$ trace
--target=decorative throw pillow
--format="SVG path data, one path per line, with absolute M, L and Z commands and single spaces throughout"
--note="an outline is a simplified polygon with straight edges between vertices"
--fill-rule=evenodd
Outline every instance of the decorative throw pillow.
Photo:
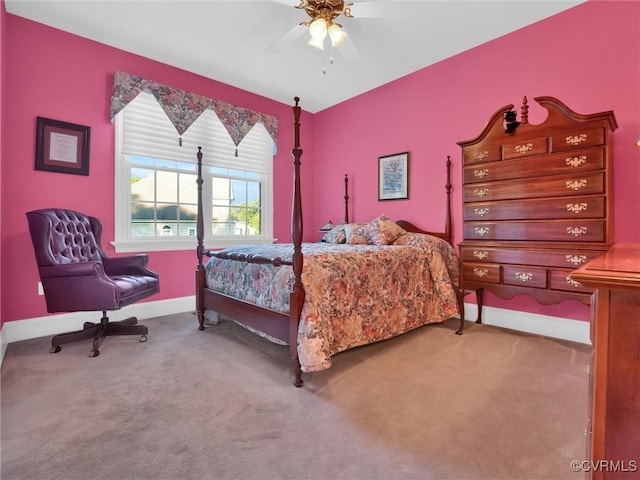
M 370 244 L 369 240 L 368 231 L 369 227 L 368 224 L 360 223 L 355 223 L 351 224 L 347 224 L 344 226 L 346 237 L 346 244 Z
M 385 245 L 392 244 L 397 239 L 407 232 L 383 214 L 382 214 L 369 223 L 369 232 L 368 232 L 370 243 L 377 245 Z
M 335 244 L 342 244 L 346 242 L 345 225 L 341 224 L 336 226 L 332 229 L 324 234 L 320 241 Z

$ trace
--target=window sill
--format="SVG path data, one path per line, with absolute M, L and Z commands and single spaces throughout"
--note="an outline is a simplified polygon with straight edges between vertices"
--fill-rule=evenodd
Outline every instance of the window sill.
M 164 251 L 175 251 L 196 250 L 197 242 L 195 238 L 182 239 L 168 238 L 157 238 L 155 239 L 123 240 L 109 242 L 114 246 L 116 253 L 134 253 Z M 241 245 L 249 245 L 269 243 L 273 243 L 276 239 L 259 236 L 261 237 L 225 237 L 205 239 L 203 243 L 206 249 L 219 249 Z

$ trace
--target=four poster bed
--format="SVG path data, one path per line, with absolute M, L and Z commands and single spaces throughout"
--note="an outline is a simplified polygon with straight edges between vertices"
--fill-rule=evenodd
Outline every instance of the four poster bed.
M 345 177 L 345 222 L 326 234 L 320 243 L 302 243 L 303 230 L 300 183 L 300 107 L 296 96 L 293 108 L 294 118 L 294 191 L 292 221 L 292 243 L 236 247 L 216 251 L 204 249 L 204 223 L 202 211 L 202 151 L 198 151 L 198 191 L 196 297 L 196 311 L 200 330 L 204 330 L 206 310 L 216 312 L 275 342 L 289 345 L 293 365 L 295 386 L 302 386 L 302 373 L 321 370 L 331 366 L 331 356 L 347 349 L 394 337 L 428 323 L 441 322 L 458 315 L 458 258 L 451 244 L 450 159 L 447 157 L 447 208 L 444 233 L 425 232 L 406 221 L 393 222 L 383 215 L 368 223 L 348 223 L 347 181 Z M 462 332 L 463 319 L 457 333 Z

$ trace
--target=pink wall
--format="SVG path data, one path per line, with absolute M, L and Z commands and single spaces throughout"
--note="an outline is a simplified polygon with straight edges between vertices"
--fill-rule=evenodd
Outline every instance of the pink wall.
M 317 239 L 316 229 L 329 219 L 337 221 L 342 218 L 342 178 L 345 172 L 351 176 L 352 220 L 370 220 L 383 211 L 393 218 L 405 218 L 427 228 L 439 229 L 443 223 L 444 159 L 450 154 L 454 161 L 454 228 L 457 242 L 461 239 L 460 154 L 456 142 L 476 136 L 495 110 L 509 103 L 519 105 L 524 94 L 531 100 L 530 118 L 535 124 L 542 120 L 533 96 L 554 95 L 580 114 L 614 109 L 619 126 L 615 134 L 615 233 L 617 241 L 640 241 L 639 218 L 635 211 L 640 203 L 640 150 L 632 144 L 640 133 L 640 2 L 591 2 L 420 71 L 315 115 L 303 114 L 302 125 L 304 208 L 307 241 Z M 122 70 L 279 117 L 280 123 L 279 152 L 275 159 L 275 235 L 282 241 L 289 238 L 291 183 L 291 107 L 162 64 L 117 50 L 11 15 L 5 15 L 2 42 L 4 77 L 0 86 L 7 121 L 2 124 L 1 207 L 1 320 L 9 321 L 46 315 L 44 298 L 37 295 L 37 271 L 23 212 L 52 205 L 80 209 L 104 220 L 106 241 L 113 239 L 113 182 L 114 134 L 108 118 L 111 73 Z M 92 126 L 90 177 L 35 171 L 33 165 L 36 115 Z M 162 292 L 151 300 L 193 295 L 194 252 L 150 252 L 150 265 L 161 274 Z M 377 156 L 408 150 L 412 153 L 409 201 L 377 202 Z M 488 305 L 579 319 L 588 319 L 588 309 L 574 300 L 546 308 L 523 296 L 508 302 L 489 297 Z
M 344 172 L 352 176 L 353 221 L 368 221 L 383 212 L 393 218 L 406 218 L 426 228 L 441 229 L 444 221 L 444 160 L 449 154 L 453 161 L 453 195 L 454 231 L 456 243 L 461 241 L 461 155 L 457 142 L 475 137 L 482 129 L 492 114 L 504 105 L 514 104 L 519 111 L 524 94 L 529 98 L 531 123 L 542 123 L 545 112 L 532 98 L 539 96 L 555 96 L 580 114 L 614 110 L 619 126 L 614 136 L 614 171 L 615 238 L 617 242 L 640 241 L 640 150 L 633 145 L 640 132 L 640 2 L 599 2 L 591 1 L 548 19 L 429 67 L 315 115 L 314 122 L 315 145 L 313 170 L 315 189 L 314 215 L 318 226 L 328 219 L 341 219 L 341 199 L 334 190 Z M 404 151 L 411 151 L 409 200 L 377 202 L 377 156 Z M 589 309 L 578 301 L 568 301 L 556 306 L 544 307 L 522 294 L 509 302 L 488 295 L 487 305 L 576 319 L 589 319 Z
M 4 117 L 4 79 L 6 70 L 5 67 L 5 29 L 6 13 L 4 0 L 0 0 L 0 185 L 2 185 L 3 159 L 4 157 L 4 137 L 3 133 Z M 0 191 L 0 240 L 2 239 L 2 194 Z M 3 305 L 3 288 L 2 275 L 0 275 L 0 305 Z M 2 242 L 0 241 L 0 272 L 2 272 Z M 0 310 L 0 326 L 3 322 L 3 315 L 1 307 Z
M 116 255 L 108 242 L 113 239 L 114 223 L 114 128 L 108 118 L 113 71 L 120 70 L 279 117 L 279 151 L 274 161 L 275 235 L 282 240 L 290 238 L 290 224 L 292 185 L 292 112 L 289 106 L 177 69 L 78 37 L 7 13 L 6 18 L 6 42 L 2 46 L 7 68 L 2 94 L 6 115 L 11 121 L 3 124 L 4 152 L 2 186 L 2 281 L 3 288 L 2 319 L 9 321 L 47 315 L 44 298 L 37 295 L 38 275 L 24 213 L 28 210 L 53 206 L 80 210 L 100 218 L 104 224 L 104 239 L 108 254 Z M 84 176 L 34 171 L 34 149 L 36 116 L 46 117 L 91 126 L 90 175 Z M 161 293 L 147 300 L 157 300 L 194 295 L 195 245 L 191 251 L 149 253 L 150 266 L 161 275 Z M 303 162 L 310 162 L 312 115 L 303 113 L 301 140 L 310 146 L 305 149 Z M 305 191 L 302 208 L 310 209 L 313 188 L 308 171 L 302 175 Z

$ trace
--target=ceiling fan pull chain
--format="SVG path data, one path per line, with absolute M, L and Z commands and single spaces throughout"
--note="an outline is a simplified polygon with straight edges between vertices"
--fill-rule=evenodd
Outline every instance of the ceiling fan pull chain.
M 325 75 L 326 75 L 327 71 L 327 52 L 328 51 L 324 50 L 322 52 L 322 74 Z
M 330 42 L 329 44 L 328 59 L 328 63 L 329 65 L 333 65 L 334 61 L 333 52 L 333 48 Z M 323 54 L 323 62 L 322 73 L 325 74 L 327 73 L 327 53 L 326 55 L 324 51 Z

